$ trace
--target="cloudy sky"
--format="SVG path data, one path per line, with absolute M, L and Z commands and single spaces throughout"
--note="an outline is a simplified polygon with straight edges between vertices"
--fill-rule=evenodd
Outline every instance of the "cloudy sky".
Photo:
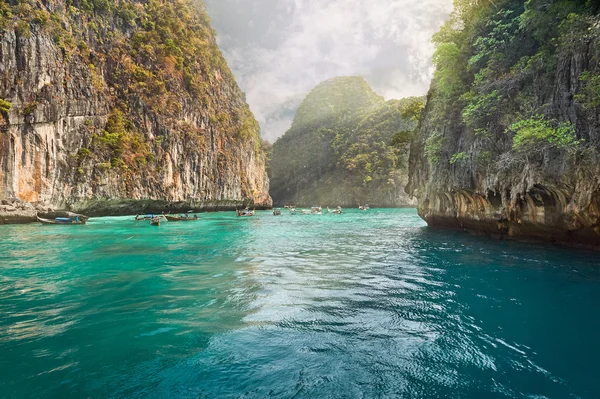
M 425 94 L 432 74 L 431 61 L 432 47 L 431 36 L 447 18 L 452 9 L 452 0 L 204 0 L 218 36 L 218 42 L 262 129 L 262 137 L 273 142 L 289 128 L 296 110 L 302 100 L 311 89 L 324 80 L 338 76 L 360 75 L 366 78 L 376 92 L 388 99 Z

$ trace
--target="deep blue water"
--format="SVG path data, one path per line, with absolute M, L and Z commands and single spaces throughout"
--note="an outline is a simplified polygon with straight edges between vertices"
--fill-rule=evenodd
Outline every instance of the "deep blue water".
M 239 219 L 232 213 L 203 214 L 198 222 L 164 224 L 158 228 L 126 218 L 93 218 L 87 226 L 0 226 L 0 398 L 503 398 L 600 398 L 600 254 L 542 245 L 499 241 L 453 232 L 428 230 L 413 210 L 391 210 L 351 211 L 341 215 L 273 216 L 266 211 L 253 218 Z

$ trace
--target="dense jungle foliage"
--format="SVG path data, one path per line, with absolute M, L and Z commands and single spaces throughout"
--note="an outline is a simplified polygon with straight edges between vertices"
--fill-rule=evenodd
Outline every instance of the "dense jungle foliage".
M 359 77 L 340 77 L 323 82 L 311 91 L 299 108 L 290 130 L 274 144 L 270 170 L 273 197 L 276 203 L 289 203 L 307 205 L 312 203 L 348 206 L 367 203 L 391 206 L 405 204 L 405 198 L 397 196 L 402 193 L 406 174 L 408 147 L 417 121 L 424 104 L 421 98 L 411 98 L 385 102 L 383 98 L 374 93 L 366 81 Z
M 484 174 L 488 175 L 504 170 L 543 168 L 555 158 L 571 163 L 575 157 L 600 145 L 599 127 L 600 91 L 600 23 L 598 17 L 600 0 L 455 0 L 455 10 L 450 19 L 433 38 L 437 48 L 434 56 L 435 74 L 421 131 L 425 156 L 432 171 L 450 170 L 455 167 L 469 170 L 468 176 L 462 176 L 462 185 L 469 186 Z

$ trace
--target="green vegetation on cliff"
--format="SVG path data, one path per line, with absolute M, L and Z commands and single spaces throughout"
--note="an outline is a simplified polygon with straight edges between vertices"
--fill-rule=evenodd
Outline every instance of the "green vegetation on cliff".
M 67 58 L 86 63 L 96 89 L 113 95 L 113 103 L 108 123 L 103 132 L 111 131 L 115 116 L 124 117 L 123 112 L 137 113 L 138 109 L 131 110 L 132 102 L 144 101 L 141 105 L 157 115 L 174 130 L 197 136 L 203 136 L 202 128 L 181 125 L 180 121 L 186 109 L 197 104 L 206 109 L 212 125 L 226 132 L 234 139 L 253 140 L 260 147 L 259 128 L 246 104 L 230 107 L 215 100 L 214 91 L 218 91 L 221 81 L 234 83 L 234 79 L 214 40 L 214 32 L 201 2 L 186 0 L 167 1 L 151 0 L 145 2 L 132 0 L 115 2 L 104 0 L 83 0 L 51 1 L 45 6 L 34 0 L 17 0 L 0 3 L 0 31 L 14 30 L 18 37 L 29 38 L 34 30 L 49 35 Z M 115 139 L 109 144 L 113 150 L 106 161 L 124 166 L 137 167 L 139 163 L 128 162 L 146 155 L 147 145 L 131 145 L 122 133 L 120 139 Z M 34 107 L 39 102 L 36 98 L 30 104 Z M 135 148 L 144 149 L 138 153 L 130 151 Z
M 163 201 L 231 201 L 269 205 L 268 182 L 265 169 L 266 157 L 258 126 L 218 47 L 203 4 L 198 0 L 47 0 L 0 1 L 0 51 L 5 77 L 0 84 L 0 166 L 4 173 L 0 181 L 0 198 L 15 198 L 30 202 L 45 201 L 61 207 L 78 203 L 89 204 L 109 198 L 128 199 L 150 198 Z M 20 163 L 12 162 L 13 153 L 23 154 Z
M 436 69 L 424 125 L 427 157 L 431 165 L 446 168 L 457 159 L 456 155 L 475 148 L 486 150 L 477 152 L 479 160 L 469 156 L 469 161 L 486 167 L 489 160 L 502 156 L 504 163 L 520 163 L 523 158 L 514 155 L 528 148 L 535 152 L 541 148 L 561 151 L 598 142 L 597 129 L 589 129 L 590 124 L 596 126 L 599 104 L 597 90 L 600 86 L 599 53 L 598 1 L 555 0 L 544 2 L 537 0 L 519 1 L 515 0 L 485 1 L 456 0 L 454 14 L 434 38 L 437 48 L 434 57 Z M 576 99 L 564 112 L 557 112 L 561 98 Z M 572 83 L 569 76 L 561 76 L 565 66 L 577 75 Z
M 374 93 L 366 81 L 358 77 L 340 77 L 322 83 L 312 90 L 300 107 L 290 130 L 274 144 L 270 168 L 272 195 L 276 203 L 297 203 L 307 205 L 314 203 L 351 206 L 361 203 L 369 203 L 388 206 L 406 205 L 408 200 L 402 193 L 406 176 L 406 161 L 409 143 L 423 104 L 423 99 L 413 98 L 385 102 L 383 98 Z
M 97 195 L 96 189 L 84 187 L 91 182 L 98 183 L 98 191 L 110 186 L 111 195 L 184 196 L 214 200 L 225 193 L 251 200 L 265 195 L 268 184 L 264 171 L 266 156 L 259 134 L 259 127 L 217 45 L 214 32 L 201 0 L 47 0 L 13 0 L 0 2 L 0 52 L 12 75 L 0 85 L 0 104 L 0 120 L 5 119 L 3 129 L 16 136 L 18 129 L 37 128 L 35 124 L 73 118 L 57 126 L 58 134 L 69 135 L 66 161 L 58 163 L 69 168 L 57 173 L 70 184 L 79 184 L 78 195 Z M 26 196 L 33 199 L 42 184 L 37 182 Z M 52 169 L 48 164 L 45 173 L 49 174 Z
M 420 212 L 428 222 L 484 230 L 503 234 L 536 237 L 556 234 L 556 240 L 573 240 L 579 233 L 582 241 L 600 242 L 600 182 L 597 178 L 600 172 L 600 28 L 600 0 L 455 0 L 455 10 L 450 19 L 434 37 L 437 48 L 433 58 L 436 69 L 418 134 L 411 147 L 409 193 L 419 196 Z
M 0 122 L 4 121 L 3 120 L 3 115 L 7 113 L 12 107 L 12 104 L 9 102 L 1 98 L 0 99 Z

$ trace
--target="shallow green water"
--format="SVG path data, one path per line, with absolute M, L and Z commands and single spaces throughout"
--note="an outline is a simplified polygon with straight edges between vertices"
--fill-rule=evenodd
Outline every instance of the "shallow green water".
M 87 226 L 0 226 L 0 398 L 392 398 L 600 398 L 600 266 L 597 253 L 576 251 L 548 246 L 494 241 L 454 232 L 429 231 L 413 210 L 356 211 L 338 215 L 274 217 L 266 211 L 253 218 L 239 219 L 232 213 L 203 214 L 198 222 L 164 224 L 158 228 L 126 218 L 92 219 Z

